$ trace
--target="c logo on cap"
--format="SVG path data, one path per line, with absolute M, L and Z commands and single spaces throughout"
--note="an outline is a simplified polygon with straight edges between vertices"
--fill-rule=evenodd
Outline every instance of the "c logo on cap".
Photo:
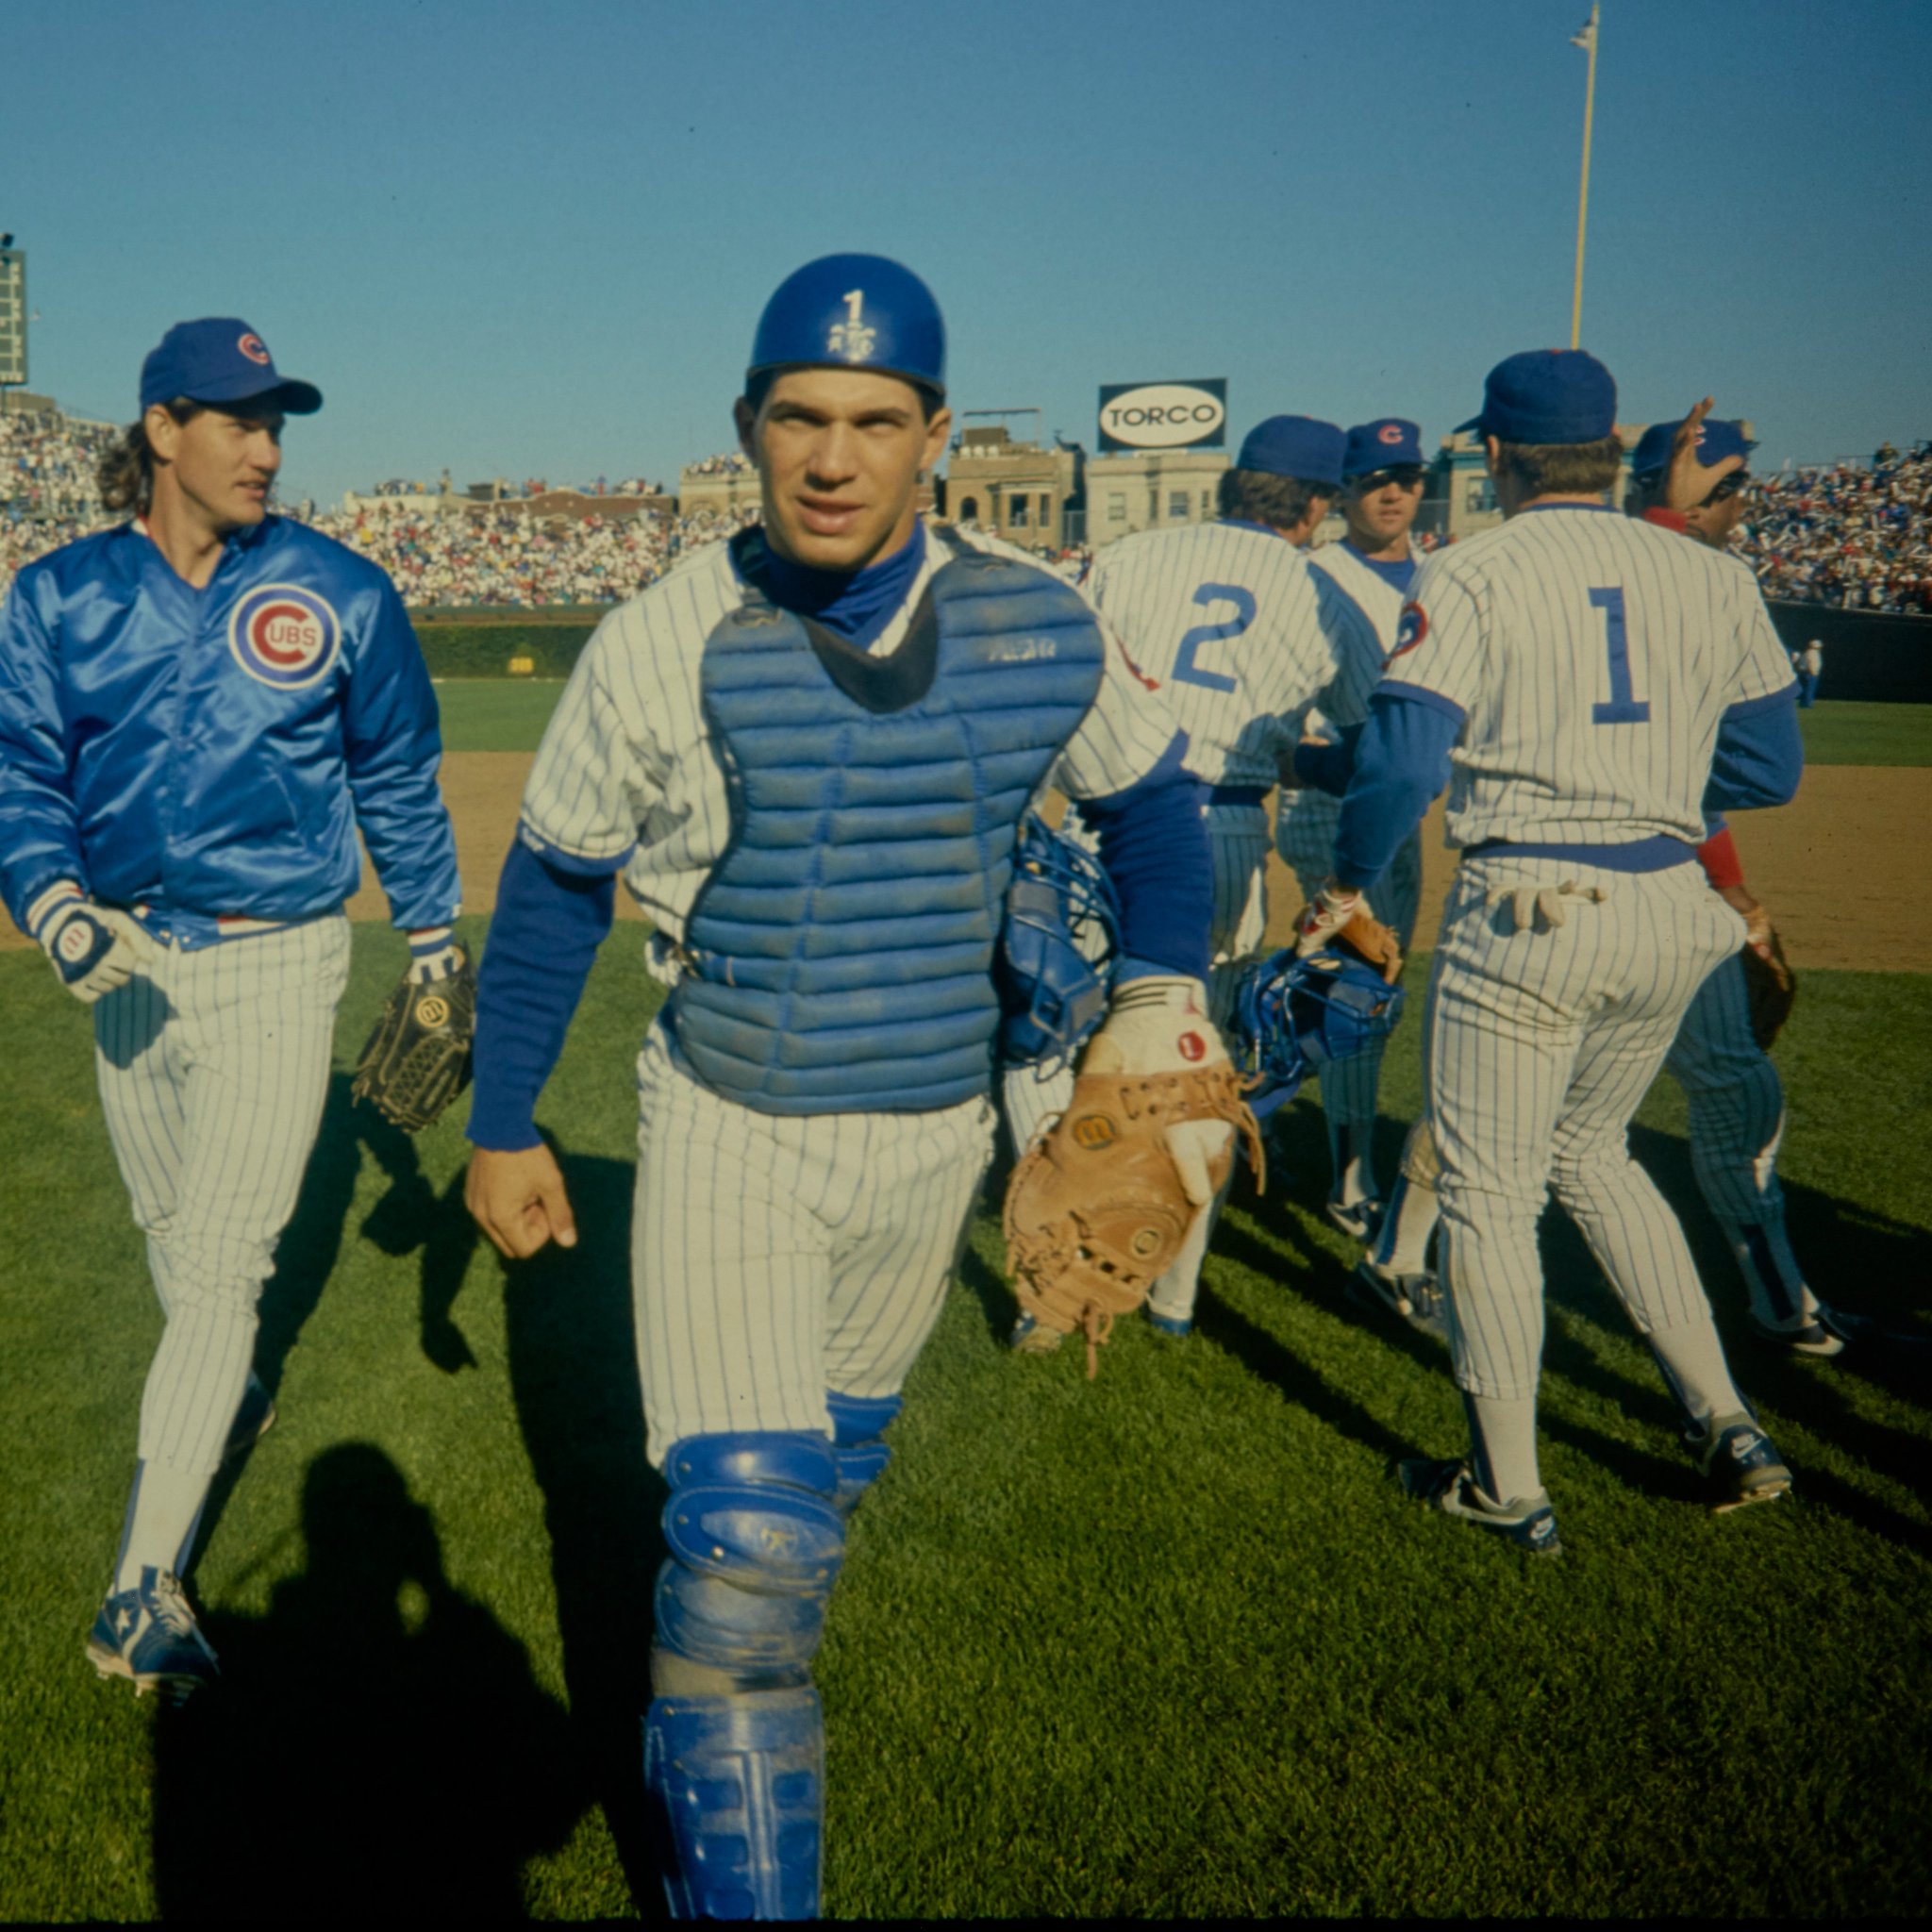
M 237 349 L 243 357 L 259 365 L 268 366 L 271 361 L 269 353 L 258 335 L 248 332 L 238 339 Z
M 1399 444 L 1403 440 L 1403 430 L 1399 424 L 1391 422 L 1382 425 L 1377 433 L 1377 438 L 1380 442 L 1389 445 Z
M 1425 612 L 1418 603 L 1410 601 L 1403 607 L 1391 658 L 1405 654 L 1418 646 L 1428 634 L 1428 622 Z
M 280 584 L 258 587 L 237 601 L 227 630 L 231 652 L 243 671 L 258 681 L 280 690 L 301 689 L 320 681 L 334 661 L 340 648 L 341 625 L 332 607 L 315 592 L 301 587 Z

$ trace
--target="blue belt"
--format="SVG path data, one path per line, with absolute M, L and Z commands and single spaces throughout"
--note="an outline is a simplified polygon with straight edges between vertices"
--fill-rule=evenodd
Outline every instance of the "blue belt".
M 1591 845 L 1557 842 L 1512 842 L 1494 839 L 1464 849 L 1464 858 L 1492 856 L 1520 858 L 1560 859 L 1609 871 L 1641 874 L 1657 872 L 1689 862 L 1696 857 L 1695 847 L 1679 839 L 1667 835 L 1607 845 Z
M 1209 803 L 1217 805 L 1261 805 L 1272 788 L 1267 786 L 1247 786 L 1217 785 L 1209 788 Z

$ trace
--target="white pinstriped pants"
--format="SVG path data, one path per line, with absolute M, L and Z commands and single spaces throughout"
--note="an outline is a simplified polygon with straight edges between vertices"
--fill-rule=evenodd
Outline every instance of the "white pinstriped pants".
M 738 1431 L 831 1431 L 826 1391 L 873 1398 L 897 1394 L 939 1316 L 990 1153 L 994 1111 L 986 1098 L 927 1112 L 764 1115 L 714 1093 L 678 1067 L 660 1023 L 653 1025 L 639 1058 L 640 1146 L 632 1235 L 634 1308 L 649 1458 L 656 1466 L 684 1436 Z
M 336 1009 L 346 982 L 350 948 L 348 922 L 335 915 L 187 952 L 175 944 L 157 948 L 149 967 L 94 1007 L 97 1075 L 106 1121 L 137 1224 L 145 1233 L 151 1272 L 167 1322 L 144 1387 L 138 1452 L 142 1459 L 205 1475 L 215 1472 L 252 1364 L 259 1291 L 272 1271 L 275 1245 L 294 1208 L 327 1092 Z
M 1533 1396 L 1540 1370 L 1545 1323 L 1536 1226 L 1549 1188 L 1573 1216 L 1640 1334 L 1711 1321 L 1679 1223 L 1627 1148 L 1627 1124 L 1663 1062 L 1686 1008 L 1714 967 L 1741 944 L 1744 922 L 1711 891 L 1694 862 L 1652 874 L 1626 874 L 1559 860 L 1465 855 L 1450 892 L 1432 971 L 1427 1063 L 1428 1108 L 1441 1161 L 1442 1255 L 1457 1383 L 1468 1392 L 1509 1400 Z M 1562 927 L 1517 930 L 1509 902 L 1489 908 L 1486 894 L 1497 886 L 1555 886 L 1567 879 L 1607 891 L 1603 904 L 1569 896 Z

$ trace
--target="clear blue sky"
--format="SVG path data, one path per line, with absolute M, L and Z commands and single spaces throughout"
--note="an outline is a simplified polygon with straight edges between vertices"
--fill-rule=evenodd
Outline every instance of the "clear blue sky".
M 0 223 L 28 250 L 32 386 L 81 413 L 130 419 L 140 358 L 175 319 L 239 312 L 264 334 L 283 369 L 324 387 L 325 411 L 291 430 L 285 483 L 325 499 L 389 475 L 659 475 L 730 442 L 728 411 L 762 299 L 798 263 L 839 248 L 897 255 L 931 282 L 949 318 L 956 408 L 1039 404 L 1045 426 L 1092 444 L 1100 383 L 1224 375 L 1234 431 L 1271 412 L 1414 416 L 1431 441 L 1475 408 L 1485 369 L 1509 351 L 1567 343 L 1586 56 L 1569 43 L 1589 0 L 1080 0 L 1057 5 L 777 0 L 388 0 L 301 5 L 65 0 L 8 8 L 0 64 Z M 1618 375 L 1626 421 L 1661 417 L 1707 392 L 1758 424 L 1760 469 L 1932 434 L 1931 8 L 1913 0 L 1604 0 L 1583 339 Z

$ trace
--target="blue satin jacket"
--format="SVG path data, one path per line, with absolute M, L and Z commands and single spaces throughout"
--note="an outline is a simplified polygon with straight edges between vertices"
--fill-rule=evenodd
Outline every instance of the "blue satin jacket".
M 214 919 L 300 920 L 337 908 L 359 884 L 358 826 L 399 927 L 441 925 L 458 909 L 454 838 L 436 781 L 441 748 L 435 695 L 403 605 L 384 572 L 349 549 L 296 522 L 272 517 L 229 538 L 209 585 L 198 591 L 181 579 L 141 528 L 127 525 L 64 546 L 20 571 L 0 617 L 0 893 L 17 923 L 48 884 L 69 877 L 108 904 L 137 906 L 189 944 L 212 939 Z

